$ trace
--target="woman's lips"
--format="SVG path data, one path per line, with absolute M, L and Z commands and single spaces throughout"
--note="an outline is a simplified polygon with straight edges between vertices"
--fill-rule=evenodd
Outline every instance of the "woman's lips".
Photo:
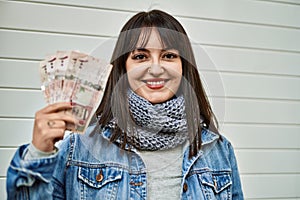
M 150 79 L 142 81 L 145 82 L 147 87 L 151 89 L 160 89 L 164 87 L 166 82 L 169 80 L 166 79 Z

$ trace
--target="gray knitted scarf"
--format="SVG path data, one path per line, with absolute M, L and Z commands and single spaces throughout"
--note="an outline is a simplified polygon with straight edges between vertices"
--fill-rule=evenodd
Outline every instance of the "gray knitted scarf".
M 140 150 L 148 150 L 152 151 L 173 148 L 182 143 L 186 141 L 188 137 L 187 128 L 186 116 L 185 111 L 185 103 L 183 95 L 169 100 L 163 103 L 159 104 L 152 104 L 145 99 L 139 96 L 131 90 L 129 90 L 128 93 L 129 108 L 132 116 L 135 123 L 133 130 L 129 130 L 127 134 L 130 145 L 131 144 L 136 148 Z

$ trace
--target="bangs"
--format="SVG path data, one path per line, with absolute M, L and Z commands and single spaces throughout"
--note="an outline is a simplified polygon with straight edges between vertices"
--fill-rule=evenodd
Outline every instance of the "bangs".
M 135 49 L 140 48 L 145 48 L 148 42 L 152 32 L 153 28 L 151 27 L 143 27 L 145 28 L 141 28 L 140 34 L 139 34 L 137 43 L 135 45 Z M 163 45 L 160 40 L 161 45 L 163 46 Z
M 148 43 L 149 39 L 151 36 L 152 30 L 158 31 L 157 32 L 159 37 L 158 38 L 161 45 L 163 49 L 174 49 L 178 50 L 181 55 L 180 50 L 184 48 L 183 45 L 184 37 L 186 37 L 185 35 L 176 31 L 164 28 L 156 27 L 142 27 L 144 28 L 140 28 L 132 30 L 127 31 L 128 33 L 127 38 L 131 38 L 132 39 L 126 41 L 128 41 L 127 48 L 128 46 L 128 51 L 126 52 L 131 52 L 139 48 L 145 48 Z
M 182 55 L 181 50 L 185 47 L 183 47 L 185 39 L 183 39 L 187 36 L 177 31 L 165 28 L 158 28 L 160 27 L 156 28 L 160 37 L 161 43 L 164 48 L 169 49 L 175 49 L 179 51 L 180 55 Z

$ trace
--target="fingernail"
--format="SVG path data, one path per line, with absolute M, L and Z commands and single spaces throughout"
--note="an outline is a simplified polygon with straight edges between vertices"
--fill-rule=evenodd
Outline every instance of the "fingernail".
M 85 121 L 83 120 L 79 120 L 79 124 L 82 125 L 84 125 Z
M 70 99 L 70 104 L 71 106 L 75 106 L 77 104 L 71 100 Z

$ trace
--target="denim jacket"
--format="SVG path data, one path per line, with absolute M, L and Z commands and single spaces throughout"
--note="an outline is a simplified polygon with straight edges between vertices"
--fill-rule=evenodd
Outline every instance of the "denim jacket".
M 90 127 L 85 135 L 72 134 L 63 140 L 59 148 L 58 153 L 49 157 L 33 160 L 24 160 L 24 154 L 26 153 L 27 145 L 20 146 L 12 160 L 7 173 L 7 191 L 8 199 L 93 199 L 116 199 L 120 200 L 133 199 L 147 200 L 147 177 L 145 164 L 138 154 L 133 150 L 123 150 L 117 145 L 109 141 L 110 129 L 102 129 L 102 134 L 98 134 L 92 131 L 93 127 Z M 229 141 L 225 138 L 214 133 L 206 129 L 202 129 L 202 136 L 203 146 L 199 153 L 190 159 L 188 155 L 188 146 L 184 151 L 182 167 L 181 199 L 220 200 L 232 199 L 237 200 L 243 199 L 242 189 L 236 160 L 233 149 Z M 222 137 L 221 141 L 218 137 Z

